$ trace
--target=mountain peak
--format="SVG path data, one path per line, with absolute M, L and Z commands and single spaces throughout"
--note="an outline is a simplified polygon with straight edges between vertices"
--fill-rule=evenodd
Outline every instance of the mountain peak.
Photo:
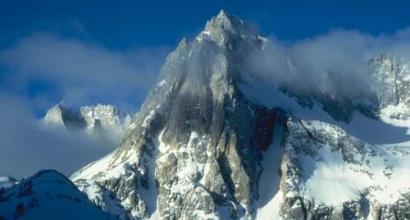
M 222 9 L 218 14 L 209 20 L 206 24 L 204 31 L 201 32 L 197 38 L 197 40 L 201 41 L 205 38 L 208 38 L 216 42 L 221 46 L 230 39 L 241 38 L 248 38 L 252 39 L 258 36 L 257 31 L 249 25 L 244 22 L 238 17 L 229 14 Z
M 220 11 L 214 19 L 219 22 L 225 22 L 225 23 L 227 22 L 232 23 L 231 21 L 234 19 L 238 19 L 234 17 L 226 12 L 222 9 Z
M 227 12 L 226 12 L 222 9 L 221 9 L 218 14 L 217 16 L 229 16 Z
M 222 10 L 217 14 L 217 16 L 212 17 L 211 20 L 208 21 L 205 27 L 205 31 L 223 30 L 233 31 L 234 30 L 236 25 L 239 24 L 243 24 L 243 21 L 236 17 L 229 14 Z

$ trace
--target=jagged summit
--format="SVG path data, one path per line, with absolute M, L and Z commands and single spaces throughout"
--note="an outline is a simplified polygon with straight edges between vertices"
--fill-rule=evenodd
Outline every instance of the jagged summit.
M 225 10 L 221 9 L 217 15 L 218 16 L 224 17 L 228 17 L 229 15 Z
M 220 46 L 228 46 L 229 42 L 231 38 L 236 38 L 236 39 L 240 38 L 248 40 L 253 40 L 260 39 L 260 35 L 258 33 L 255 28 L 244 22 L 239 18 L 235 16 L 229 14 L 225 11 L 221 10 L 218 15 L 214 17 L 206 23 L 204 30 L 198 35 L 196 39 L 201 42 L 204 38 L 208 38 L 214 41 Z
M 218 14 L 218 15 L 214 17 L 209 21 L 206 24 L 204 32 L 205 31 L 212 31 L 216 29 L 219 29 L 234 32 L 237 27 L 238 29 L 238 25 L 244 25 L 244 23 L 237 17 L 232 16 L 225 12 L 226 11 L 221 10 Z
M 205 94 L 204 85 L 209 85 L 214 98 L 221 99 L 224 95 L 232 93 L 232 86 L 238 82 L 244 69 L 240 64 L 245 63 L 245 59 L 254 50 L 261 49 L 266 41 L 266 39 L 261 37 L 255 29 L 241 20 L 240 18 L 230 15 L 222 10 L 218 15 L 210 19 L 205 26 L 204 30 L 198 34 L 196 38 L 189 43 L 185 38 L 180 42 L 177 48 L 168 58 L 162 71 L 162 78 L 160 81 L 170 85 L 178 80 L 181 84 L 181 91 L 186 93 L 197 94 Z M 174 68 L 180 68 L 177 72 Z M 229 64 L 235 63 L 234 66 Z

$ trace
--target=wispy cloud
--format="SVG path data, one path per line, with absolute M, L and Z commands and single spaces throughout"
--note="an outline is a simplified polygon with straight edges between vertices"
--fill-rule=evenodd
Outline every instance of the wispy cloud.
M 280 84 L 290 87 L 294 90 L 310 91 L 314 91 L 318 88 L 323 88 L 329 82 L 325 75 L 332 77 L 332 81 L 337 83 L 338 92 L 348 97 L 363 96 L 363 92 L 368 84 L 371 75 L 372 67 L 369 63 L 369 59 L 374 58 L 382 54 L 393 56 L 398 59 L 405 59 L 410 60 L 410 29 L 404 29 L 392 34 L 375 36 L 357 31 L 339 30 L 333 31 L 322 35 L 292 43 L 283 43 L 273 38 L 263 51 L 256 51 L 248 57 L 247 62 L 248 70 L 254 77 L 262 79 L 273 84 Z
M 33 81 L 40 81 L 54 89 L 54 93 L 61 94 L 61 99 L 70 104 L 75 105 L 87 103 L 91 100 L 104 102 L 136 99 L 141 93 L 145 94 L 156 79 L 160 67 L 168 51 L 168 47 L 147 48 L 125 51 L 115 51 L 99 46 L 72 39 L 64 39 L 41 33 L 37 33 L 20 41 L 16 46 L 0 52 L 0 62 L 6 69 L 8 73 L 5 77 L 5 82 L 17 88 L 23 88 Z
M 145 97 L 148 90 L 156 80 L 160 68 L 169 50 L 167 47 L 144 48 L 125 51 L 117 51 L 108 49 L 101 46 L 74 39 L 66 39 L 43 33 L 37 33 L 23 39 L 13 46 L 0 52 L 0 131 L 0 175 L 11 175 L 19 177 L 31 175 L 40 169 L 56 169 L 64 173 L 69 174 L 90 162 L 99 158 L 111 151 L 119 144 L 119 140 L 103 136 L 96 137 L 81 131 L 71 131 L 63 129 L 53 129 L 43 126 L 39 117 L 48 108 L 62 100 L 69 106 L 77 107 L 81 105 L 99 102 L 119 105 L 121 109 L 127 111 L 136 110 Z

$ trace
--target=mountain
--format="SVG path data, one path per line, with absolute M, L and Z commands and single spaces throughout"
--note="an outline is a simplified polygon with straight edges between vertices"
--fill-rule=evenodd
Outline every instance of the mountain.
M 238 18 L 222 11 L 207 23 L 204 30 L 191 43 L 184 39 L 168 57 L 161 71 L 160 80 L 151 90 L 135 119 L 129 126 L 119 147 L 114 152 L 74 173 L 70 178 L 99 207 L 123 219 L 364 219 L 408 219 L 410 215 L 410 180 L 408 176 L 410 152 L 409 142 L 386 144 L 382 137 L 378 143 L 368 143 L 360 138 L 376 136 L 366 123 L 391 129 L 392 133 L 399 134 L 394 126 L 385 121 L 384 112 L 393 107 L 400 111 L 408 107 L 406 85 L 408 73 L 401 72 L 401 67 L 388 68 L 384 57 L 368 61 L 374 69 L 363 87 L 353 95 L 339 86 L 338 81 L 331 73 L 326 73 L 322 84 L 308 93 L 280 84 L 273 86 L 257 80 L 248 65 L 249 54 L 263 50 L 269 41 L 259 35 L 257 31 Z M 400 112 L 401 117 L 393 117 L 403 123 L 409 118 Z M 393 89 L 390 97 L 379 84 Z
M 83 106 L 77 111 L 71 109 L 61 103 L 54 106 L 48 110 L 43 120 L 47 124 L 53 126 L 60 126 L 71 129 L 79 128 L 80 129 L 94 130 L 98 130 L 102 129 L 109 130 L 121 129 L 127 126 L 131 118 L 129 114 L 122 113 L 115 107 L 111 105 L 106 105 L 98 104 L 94 106 Z
M 155 215 L 165 218 L 202 218 L 206 217 L 213 218 L 224 216 L 251 216 L 253 203 L 257 199 L 258 177 L 261 170 L 258 164 L 262 156 L 262 150 L 271 138 L 269 133 L 275 121 L 268 117 L 275 114 L 262 106 L 253 104 L 240 93 L 235 83 L 241 75 L 235 74 L 241 67 L 230 63 L 240 64 L 242 59 L 239 55 L 245 50 L 262 46 L 264 40 L 240 21 L 222 13 L 207 23 L 205 30 L 191 43 L 182 40 L 175 51 L 169 55 L 162 69 L 160 81 L 151 91 L 136 118 L 126 133 L 121 146 L 109 156 L 86 167 L 71 177 L 81 190 L 87 192 L 91 188 L 99 188 L 100 195 L 89 198 L 110 212 L 119 213 L 125 218 L 146 218 Z M 257 124 L 259 117 L 269 118 L 270 123 L 266 124 L 262 121 Z M 113 195 L 109 201 L 102 199 L 107 191 Z M 262 132 L 256 138 L 254 129 L 258 129 Z M 109 204 L 119 204 L 113 207 Z M 123 208 L 118 210 L 119 205 Z
M 86 196 L 78 190 L 72 182 L 63 175 L 55 171 L 49 170 L 43 170 L 29 178 L 21 180 L 17 185 L 5 188 L 0 188 L 0 219 L 115 219 L 114 217 L 98 208 L 89 201 Z

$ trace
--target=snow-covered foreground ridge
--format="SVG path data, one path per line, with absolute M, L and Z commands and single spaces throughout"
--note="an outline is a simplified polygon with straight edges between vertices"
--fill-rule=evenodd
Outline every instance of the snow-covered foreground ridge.
M 410 219 L 410 139 L 406 134 L 409 118 L 407 113 L 409 92 L 406 88 L 408 70 L 400 65 L 389 66 L 393 58 L 383 56 L 370 62 L 374 67 L 370 88 L 372 93 L 370 100 L 350 100 L 333 90 L 330 96 L 327 92 L 333 83 L 327 81 L 326 90 L 319 90 L 307 95 L 279 85 L 268 85 L 253 78 L 247 63 L 248 55 L 264 49 L 269 42 L 238 18 L 222 12 L 210 20 L 203 31 L 191 43 L 184 39 L 168 57 L 162 69 L 159 83 L 152 88 L 135 119 L 131 122 L 120 145 L 114 152 L 74 173 L 70 178 L 89 200 L 105 212 L 122 219 Z M 392 139 L 385 138 L 378 142 L 366 143 L 361 137 L 371 138 L 379 133 L 368 126 L 361 127 L 361 122 L 377 124 L 378 132 L 397 131 Z M 0 193 L 0 208 L 3 201 Z M 401 143 L 396 140 L 408 140 Z
M 0 218 L 3 219 L 87 219 L 117 219 L 110 214 L 103 211 L 89 201 L 85 195 L 78 190 L 72 182 L 63 175 L 55 171 L 49 170 L 42 170 L 31 177 L 23 180 L 12 186 L 0 189 Z

